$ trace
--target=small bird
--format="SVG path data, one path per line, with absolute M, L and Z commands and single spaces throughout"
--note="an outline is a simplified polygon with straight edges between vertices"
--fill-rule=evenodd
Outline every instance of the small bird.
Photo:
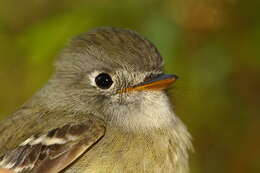
M 0 122 L 0 170 L 6 169 L 15 173 L 55 173 L 59 172 L 68 173 L 183 173 L 189 172 L 188 160 L 189 152 L 192 148 L 190 135 L 182 121 L 175 115 L 165 90 L 168 86 L 176 81 L 177 75 L 163 74 L 163 60 L 156 47 L 149 41 L 131 30 L 108 27 L 101 27 L 82 34 L 72 39 L 61 52 L 55 64 L 54 73 L 46 85 L 7 119 Z

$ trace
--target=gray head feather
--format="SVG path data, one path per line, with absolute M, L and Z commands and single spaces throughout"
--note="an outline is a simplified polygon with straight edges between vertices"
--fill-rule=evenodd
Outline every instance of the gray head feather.
M 147 103 L 152 107 L 156 99 L 159 103 L 161 97 L 164 101 L 168 98 L 164 96 L 164 91 L 153 93 L 147 91 L 134 93 L 118 94 L 118 90 L 143 82 L 148 77 L 162 72 L 162 66 L 163 62 L 161 56 L 153 44 L 136 33 L 132 31 L 113 28 L 99 28 L 80 35 L 71 40 L 64 50 L 63 50 L 55 64 L 55 73 L 48 83 L 32 100 L 31 104 L 44 106 L 50 109 L 70 110 L 72 112 L 89 112 L 94 114 L 109 115 L 108 119 L 113 119 L 110 114 L 115 114 L 114 112 L 125 115 L 125 112 L 142 111 L 142 103 Z M 110 74 L 113 80 L 113 85 L 108 90 L 103 90 L 95 86 L 94 78 L 99 74 L 104 72 Z
M 114 70 L 118 69 L 122 69 L 129 70 L 137 72 L 142 71 L 148 71 L 161 70 L 162 66 L 162 58 L 159 53 L 155 46 L 150 42 L 139 35 L 133 31 L 106 27 L 107 28 L 99 28 L 86 33 L 84 33 L 72 39 L 68 46 L 65 48 L 56 64 L 57 71 L 67 72 L 69 73 L 74 70 L 87 71 L 91 71 L 101 69 Z

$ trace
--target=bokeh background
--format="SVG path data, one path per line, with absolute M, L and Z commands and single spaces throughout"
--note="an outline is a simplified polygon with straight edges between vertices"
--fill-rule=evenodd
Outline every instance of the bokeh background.
M 12 112 L 46 82 L 52 71 L 52 63 L 57 53 L 61 49 L 68 39 L 77 34 L 99 26 L 114 26 L 133 29 L 150 39 L 159 49 L 165 60 L 165 70 L 181 77 L 170 92 L 177 113 L 186 124 L 193 137 L 193 141 L 196 151 L 191 158 L 191 173 L 260 173 L 260 167 L 260 18 L 260 6 L 258 0 L 243 1 L 239 0 L 131 0 L 127 1 L 119 0 L 76 0 L 0 0 L 0 120 Z

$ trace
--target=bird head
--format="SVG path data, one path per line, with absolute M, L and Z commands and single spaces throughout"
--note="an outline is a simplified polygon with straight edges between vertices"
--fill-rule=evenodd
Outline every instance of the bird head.
M 167 96 L 163 90 L 176 81 L 177 76 L 164 74 L 162 70 L 163 62 L 161 55 L 153 44 L 136 33 L 128 30 L 112 28 L 99 28 L 80 35 L 72 39 L 63 51 L 55 64 L 55 72 L 48 86 L 52 86 L 55 94 L 49 97 L 56 100 L 56 104 L 52 101 L 53 106 L 63 107 L 63 109 L 70 110 L 77 112 L 91 113 L 95 115 L 100 116 L 113 125 L 132 126 L 155 126 L 161 126 L 160 122 L 165 120 L 164 116 L 170 117 L 172 112 Z

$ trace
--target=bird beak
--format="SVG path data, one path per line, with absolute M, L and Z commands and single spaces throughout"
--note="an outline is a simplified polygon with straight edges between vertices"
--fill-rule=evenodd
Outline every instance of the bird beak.
M 170 85 L 174 83 L 178 78 L 176 75 L 165 74 L 161 74 L 161 75 L 155 77 L 149 80 L 143 82 L 132 87 L 126 88 L 123 89 L 119 91 L 119 93 L 123 93 L 133 91 L 139 91 L 156 90 L 161 90 L 165 89 Z

